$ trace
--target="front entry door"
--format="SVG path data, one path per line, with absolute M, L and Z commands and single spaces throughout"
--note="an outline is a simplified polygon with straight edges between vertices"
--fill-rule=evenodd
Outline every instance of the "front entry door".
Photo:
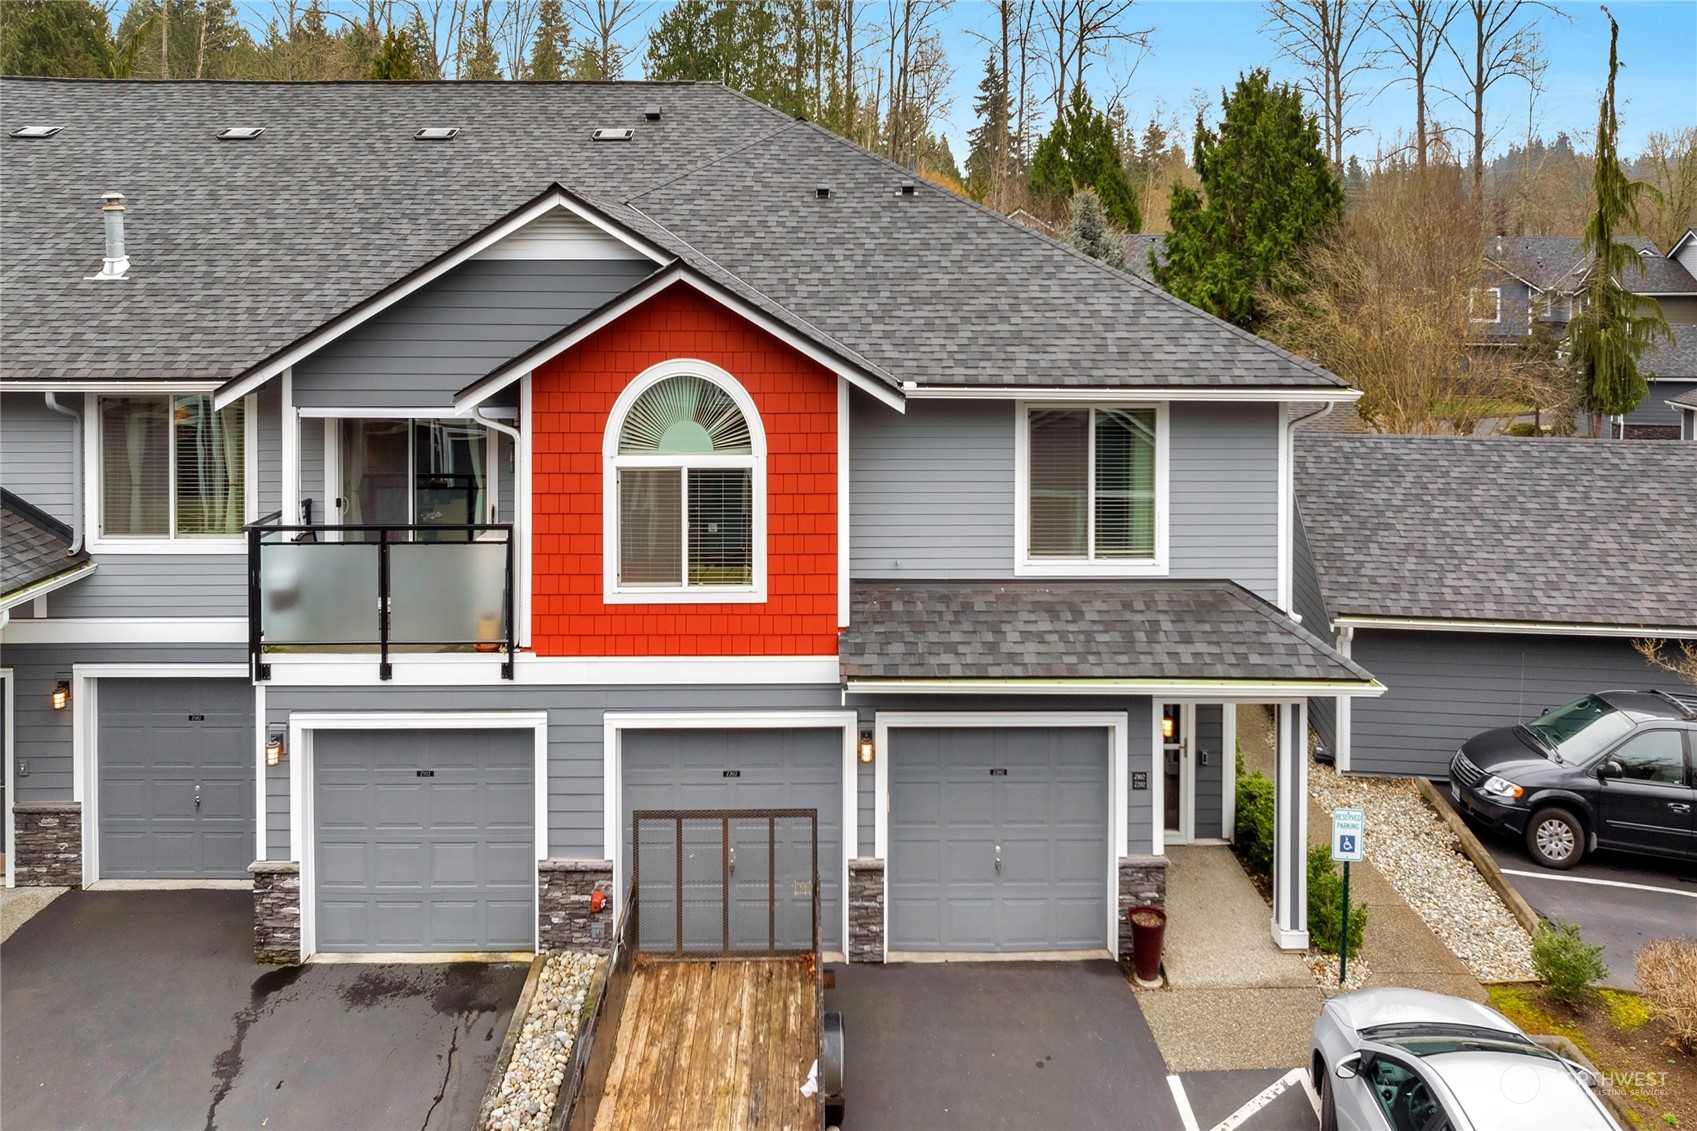
M 1193 805 L 1192 798 L 1195 706 L 1187 704 L 1166 704 L 1161 707 L 1163 817 L 1164 839 L 1167 843 L 1185 843 L 1193 839 Z

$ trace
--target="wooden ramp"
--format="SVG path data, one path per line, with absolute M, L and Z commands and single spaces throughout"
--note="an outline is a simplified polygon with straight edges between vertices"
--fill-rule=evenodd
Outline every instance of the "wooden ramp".
M 819 1024 L 812 955 L 801 958 L 748 960 L 676 961 L 638 960 L 624 1007 L 612 1065 L 596 1116 L 595 1131 L 622 1129 L 784 1129 L 814 1131 L 819 1126 L 815 1099 L 800 1093 L 816 1055 Z

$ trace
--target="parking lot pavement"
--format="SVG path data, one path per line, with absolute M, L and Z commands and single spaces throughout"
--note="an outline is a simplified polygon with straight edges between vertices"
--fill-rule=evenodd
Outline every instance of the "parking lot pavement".
M 0 945 L 4 976 L 0 991 L 0 1082 L 6 1131 L 79 1128 L 250 1128 L 429 1129 L 471 1126 L 528 968 L 523 964 L 327 964 L 274 968 L 257 965 L 252 958 L 252 896 L 244 891 L 72 892 L 61 896 Z
M 1182 1131 L 1316 1131 L 1318 1102 L 1311 1089 L 1307 1069 L 1298 1068 L 1283 1072 L 1275 1070 L 1186 1073 L 1168 1078 L 1181 1111 Z
M 1474 826 L 1484 846 L 1531 907 L 1544 918 L 1577 923 L 1586 941 L 1604 946 L 1603 959 L 1610 969 L 1610 985 L 1636 989 L 1634 962 L 1637 951 L 1652 939 L 1671 936 L 1697 937 L 1697 861 L 1683 862 L 1602 850 L 1585 858 L 1570 871 L 1546 869 L 1532 860 L 1519 839 Z
M 905 963 L 880 966 L 832 966 L 836 987 L 826 991 L 826 1008 L 843 1013 L 845 1042 L 845 1125 L 855 1131 L 1006 1128 L 1024 1131 L 1114 1128 L 1124 1131 L 1177 1131 L 1183 1126 L 1163 1061 L 1122 971 L 1114 962 Z

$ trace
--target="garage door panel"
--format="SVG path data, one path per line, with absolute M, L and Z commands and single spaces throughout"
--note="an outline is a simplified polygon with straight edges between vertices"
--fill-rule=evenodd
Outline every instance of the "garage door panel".
M 445 843 L 438 841 L 429 845 L 431 866 L 430 873 L 430 887 L 439 888 L 450 885 L 474 885 L 478 878 L 478 850 L 476 845 L 469 843 Z
M 1108 742 L 1104 729 L 1058 728 L 934 728 L 893 730 L 887 752 L 892 812 L 888 868 L 891 949 L 899 950 L 999 950 L 1096 949 L 1106 944 L 1108 890 Z M 940 805 L 928 806 L 927 799 L 940 795 Z M 1002 868 L 994 868 L 999 845 Z

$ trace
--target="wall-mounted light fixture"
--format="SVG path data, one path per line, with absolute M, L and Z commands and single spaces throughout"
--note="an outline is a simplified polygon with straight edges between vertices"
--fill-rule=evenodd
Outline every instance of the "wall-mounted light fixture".
M 71 686 L 69 681 L 61 679 L 56 684 L 51 694 L 51 704 L 53 709 L 57 711 L 66 709 L 71 701 Z
M 265 760 L 267 766 L 276 767 L 286 756 L 286 749 L 283 730 L 279 729 L 269 731 L 265 747 Z
M 863 730 L 859 732 L 858 745 L 858 750 L 860 761 L 869 764 L 873 762 L 875 755 L 874 732 L 870 730 Z
M 1164 713 L 1161 722 L 1161 729 L 1163 738 L 1170 739 L 1174 736 L 1175 730 L 1175 720 L 1171 713 Z

